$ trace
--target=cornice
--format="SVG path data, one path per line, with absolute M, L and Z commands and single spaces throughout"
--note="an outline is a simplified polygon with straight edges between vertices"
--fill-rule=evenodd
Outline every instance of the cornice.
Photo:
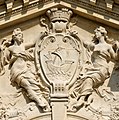
M 74 0 L 61 0 L 67 3 L 69 3 L 75 5 L 75 6 L 85 8 L 87 10 L 89 10 L 95 13 L 95 12 L 103 15 L 107 17 L 112 18 L 119 20 L 119 12 L 117 11 L 118 12 L 114 11 L 110 11 L 104 7 L 99 6 L 95 4 L 95 5 L 90 4 L 90 3 L 83 0 L 75 0 L 75 3 Z
M 89 3 L 91 2 L 89 2 L 85 0 L 75 0 L 75 3 L 74 0 L 62 0 L 63 2 L 68 3 L 72 6 L 75 6 L 74 7 L 74 8 L 72 7 L 72 9 L 77 10 L 79 12 L 81 12 L 81 16 L 82 15 L 85 17 L 89 17 L 89 19 L 91 18 L 96 21 L 99 22 L 101 22 L 108 25 L 119 29 L 119 9 L 118 7 L 118 11 L 111 10 L 111 11 L 107 9 L 106 8 L 95 4 L 96 5 Z M 84 15 L 83 14 L 84 12 Z
M 42 11 L 49 8 L 55 6 L 53 5 L 57 5 L 58 4 L 54 4 L 53 1 L 54 0 L 44 0 L 46 1 L 42 0 L 38 1 L 40 0 L 34 0 L 26 6 L 23 6 L 21 5 L 17 7 L 12 9 L 12 11 L 8 12 L 7 11 L 1 12 L 0 13 L 0 29 L 4 28 L 12 24 L 12 25 L 19 22 L 25 21 L 25 20 L 33 18 L 38 16 L 42 14 Z
M 89 19 L 93 19 L 94 20 L 111 26 L 119 29 L 119 5 L 117 4 L 118 0 L 113 1 L 113 9 L 108 9 L 106 5 L 104 8 L 104 5 L 100 6 L 98 2 L 98 0 L 88 0 L 90 1 L 84 0 L 33 0 L 31 1 L 27 1 L 27 3 L 22 4 L 16 7 L 12 6 L 14 7 L 10 10 L 6 10 L 2 7 L 4 2 L 1 2 L 0 7 L 0 29 L 2 29 L 9 26 L 17 23 L 20 22 L 36 17 L 44 13 L 43 11 L 52 7 L 58 6 L 64 6 L 74 10 L 74 11 L 80 15 L 85 17 L 89 17 Z M 115 6 L 114 8 L 114 5 L 118 6 L 118 8 L 117 10 Z M 10 1 L 15 1 L 13 0 L 12 0 Z M 1 10 L 2 9 L 4 10 Z

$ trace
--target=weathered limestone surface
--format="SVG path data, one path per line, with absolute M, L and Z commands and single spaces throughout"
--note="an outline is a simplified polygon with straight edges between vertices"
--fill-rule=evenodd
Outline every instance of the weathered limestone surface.
M 25 0 L 21 1 L 9 0 L 1 0 L 0 3 L 1 16 L 0 21 L 1 30 L 0 41 L 0 120 L 118 120 L 119 118 L 119 52 L 119 33 L 118 29 L 119 27 L 118 21 L 112 13 L 118 14 L 116 6 L 119 6 L 118 0 L 111 0 L 109 1 L 105 0 L 101 2 L 97 0 L 84 1 L 80 0 L 75 2 L 71 0 L 53 1 Z M 95 10 L 100 8 L 109 12 L 108 17 L 106 12 L 96 11 Z M 38 7 L 44 2 L 43 6 Z M 9 20 L 5 18 L 9 16 Z M 23 15 L 24 9 L 26 11 Z M 80 4 L 74 5 L 80 2 Z M 94 6 L 91 8 L 88 6 Z M 17 13 L 14 13 L 16 9 Z

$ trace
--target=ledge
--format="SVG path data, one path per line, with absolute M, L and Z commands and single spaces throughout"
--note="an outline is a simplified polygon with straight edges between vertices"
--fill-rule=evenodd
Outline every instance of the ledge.
M 101 7 L 95 4 L 91 4 L 89 0 L 89 2 L 87 2 L 84 0 L 75 0 L 75 3 L 74 0 L 64 0 L 60 1 L 48 0 L 47 1 L 43 3 L 42 0 L 40 3 L 39 0 L 35 0 L 35 3 L 33 0 L 31 4 L 30 2 L 26 7 L 23 7 L 22 5 L 15 8 L 10 12 L 9 13 L 5 12 L 1 12 L 0 19 L 0 29 L 2 29 L 19 23 L 39 16 L 43 14 L 48 9 L 52 7 L 62 6 L 67 7 L 70 9 L 73 9 L 74 13 L 77 13 L 79 15 L 92 20 L 102 23 L 115 28 L 118 29 L 119 29 L 119 12 L 117 12 L 111 11 L 103 7 Z

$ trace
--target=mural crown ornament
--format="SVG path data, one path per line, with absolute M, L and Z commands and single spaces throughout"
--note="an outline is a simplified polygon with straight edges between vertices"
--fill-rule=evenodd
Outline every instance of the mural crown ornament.
M 49 10 L 48 9 L 47 14 L 50 20 L 50 21 L 54 22 L 52 21 L 59 21 L 60 20 L 65 21 L 69 21 L 72 14 L 72 11 L 65 8 L 57 9 L 59 8 L 53 8 Z
M 93 28 L 98 25 L 92 22 L 86 23 L 90 20 L 86 20 L 80 16 L 73 15 L 73 10 L 69 10 L 66 8 L 52 8 L 46 12 L 47 16 L 41 17 L 40 22 L 42 26 L 39 26 L 39 23 L 35 23 L 34 26 L 30 25 L 28 29 L 23 32 L 21 28 L 15 28 L 12 33 L 12 35 L 8 35 L 0 41 L 0 81 L 3 80 L 0 83 L 0 120 L 59 120 L 119 120 L 119 97 L 117 91 L 119 91 L 119 82 L 117 82 L 119 79 L 119 41 L 112 41 L 108 36 L 108 30 L 101 26 L 97 27 L 94 31 Z M 38 21 L 38 18 L 33 19 L 35 20 L 24 21 L 22 27 L 24 28 L 28 23 L 25 26 L 24 23 L 29 22 Z M 113 90 L 111 86 L 118 86 Z M 8 88 L 7 92 L 3 93 L 6 88 Z M 10 85 L 17 88 L 15 89 L 9 86 Z M 92 29 L 94 33 L 92 38 Z M 25 31 L 26 35 L 23 35 Z M 6 31 L 10 32 L 9 29 Z M 2 85 L 7 85 L 5 87 Z M 27 33 L 30 32 L 30 35 Z

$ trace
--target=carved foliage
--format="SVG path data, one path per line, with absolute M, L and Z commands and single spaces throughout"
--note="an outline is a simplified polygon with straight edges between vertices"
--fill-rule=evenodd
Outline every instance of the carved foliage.
M 65 8 L 54 8 L 47 11 L 47 17 L 48 15 L 51 28 L 45 22 L 44 24 L 45 19 L 43 17 L 39 22 L 46 27 L 46 31 L 43 31 L 40 35 L 40 37 L 35 43 L 25 44 L 23 34 L 20 28 L 14 29 L 12 37 L 10 40 L 4 39 L 1 45 L 0 57 L 1 61 L 0 66 L 0 72 L 2 76 L 5 72 L 4 66 L 9 64 L 10 74 L 10 78 L 11 82 L 16 84 L 20 88 L 25 91 L 26 96 L 32 101 L 36 102 L 36 106 L 44 112 L 55 111 L 55 114 L 57 114 L 56 109 L 60 102 L 62 103 L 62 107 L 65 111 L 69 110 L 71 112 L 76 112 L 81 110 L 79 109 L 86 109 L 102 117 L 104 116 L 98 111 L 91 106 L 95 100 L 94 93 L 101 99 L 106 98 L 109 100 L 111 99 L 106 96 L 114 96 L 109 90 L 105 89 L 100 90 L 100 88 L 104 83 L 106 79 L 110 77 L 109 68 L 108 66 L 110 61 L 117 63 L 118 59 L 118 50 L 115 50 L 114 44 L 109 44 L 107 41 L 107 32 L 104 27 L 99 27 L 95 29 L 94 33 L 94 37 L 91 43 L 87 43 L 79 38 L 77 31 L 71 30 L 70 24 L 70 18 L 73 12 Z M 15 109 L 16 111 L 9 109 L 6 113 L 6 109 L 1 108 L 0 114 L 1 120 L 7 113 L 11 112 L 15 114 L 15 118 L 19 116 L 19 113 L 17 109 Z M 118 118 L 117 108 L 114 108 L 113 110 L 112 119 L 116 115 L 115 119 Z M 36 50 L 31 54 L 30 50 L 32 48 Z M 67 112 L 64 113 L 59 113 L 63 115 L 61 116 L 66 116 Z M 52 115 L 55 118 L 54 112 Z M 9 114 L 8 118 L 11 116 Z M 58 105 L 57 100 L 59 103 Z

